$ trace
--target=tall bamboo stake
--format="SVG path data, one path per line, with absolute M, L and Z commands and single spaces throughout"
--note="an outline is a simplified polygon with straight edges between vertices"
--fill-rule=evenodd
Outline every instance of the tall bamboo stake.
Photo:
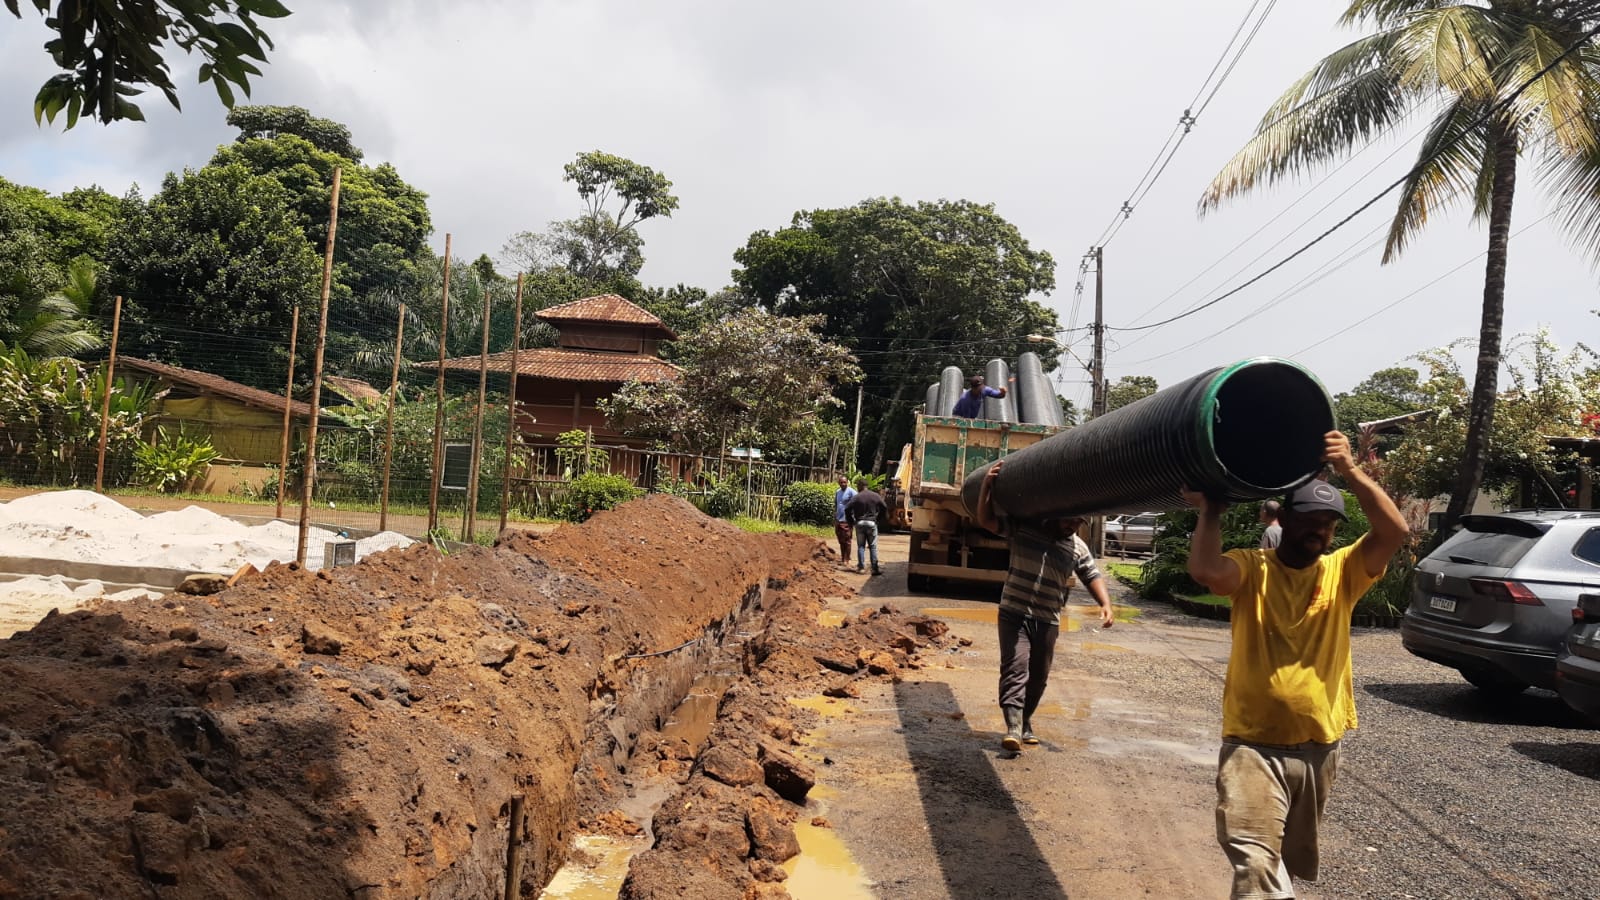
M 120 294 L 115 297 L 114 311 L 113 332 L 106 372 L 105 387 L 102 403 L 95 488 L 96 492 L 103 492 L 103 481 L 105 458 L 107 444 L 110 400 L 112 391 L 118 342 L 120 334 L 120 316 L 123 298 Z
M 486 399 L 487 364 L 490 330 L 491 295 L 486 284 L 483 295 L 482 338 L 480 357 L 480 381 L 474 421 L 464 537 L 465 541 L 472 542 L 475 536 L 476 508 L 479 495 L 479 483 L 482 447 L 484 407 Z
M 437 392 L 428 522 L 428 532 L 433 532 L 438 523 L 439 492 L 443 457 L 443 443 L 446 343 L 448 325 L 451 246 L 451 235 L 446 233 L 443 276 L 443 288 L 439 335 L 439 366 L 437 376 Z
M 510 361 L 508 385 L 508 418 L 499 526 L 500 532 L 504 532 L 508 522 L 509 494 L 516 427 L 518 372 L 518 357 L 520 349 L 520 337 L 524 276 L 518 273 L 514 309 L 514 333 Z
M 332 192 L 330 203 L 330 222 L 326 245 L 321 289 L 318 333 L 315 345 L 310 402 L 310 412 L 297 542 L 296 562 L 301 566 L 305 566 L 309 523 L 309 511 L 317 469 L 316 458 L 322 378 L 334 252 L 336 237 L 342 168 L 336 166 L 333 173 Z
M 278 482 L 275 518 L 282 519 L 285 495 L 286 477 L 292 418 L 292 393 L 300 311 L 300 307 L 298 303 L 293 306 L 293 317 L 289 347 L 288 371 L 284 411 L 281 434 Z
M 403 302 L 399 308 L 399 317 L 393 362 L 393 368 L 387 403 L 386 420 L 386 435 L 384 447 L 384 461 L 381 492 L 379 531 L 387 531 L 387 510 L 390 492 L 390 479 L 392 456 L 393 424 L 394 411 L 398 389 L 398 378 L 401 364 L 406 310 L 406 306 Z

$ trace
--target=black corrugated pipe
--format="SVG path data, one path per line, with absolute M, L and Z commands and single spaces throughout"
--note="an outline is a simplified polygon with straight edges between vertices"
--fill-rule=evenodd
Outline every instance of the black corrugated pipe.
M 1019 420 L 1024 423 L 1039 424 L 1051 424 L 1046 403 L 1054 402 L 1053 392 L 1043 374 L 1042 364 L 1037 354 L 1030 351 L 1019 355 L 1017 369 L 1017 379 L 1020 389 Z
M 995 422 L 1013 423 L 1017 421 L 1007 402 L 1010 397 L 1009 388 L 1005 398 L 984 397 L 982 414 L 984 418 Z M 1004 359 L 992 359 L 987 363 L 985 376 L 986 386 L 994 388 L 1007 388 L 1010 380 L 1010 368 Z
M 994 501 L 1004 515 L 1027 519 L 1159 510 L 1182 506 L 1179 490 L 1184 486 L 1234 503 L 1277 496 L 1306 482 L 1321 469 L 1325 434 L 1335 428 L 1331 399 L 1317 377 L 1294 362 L 1270 357 L 1259 357 L 1219 367 L 1009 455 L 994 488 Z M 963 500 L 971 515 L 988 465 L 970 474 L 963 486 Z
M 961 368 L 954 366 L 948 366 L 941 372 L 939 388 L 939 409 L 936 415 L 945 416 L 951 416 L 964 388 L 964 378 Z

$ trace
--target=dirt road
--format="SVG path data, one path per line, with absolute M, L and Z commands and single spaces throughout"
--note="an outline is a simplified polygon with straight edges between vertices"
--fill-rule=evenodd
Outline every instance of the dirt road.
M 1226 623 L 1197 620 L 1113 588 L 1123 622 L 1104 632 L 1083 628 L 1089 606 L 1078 604 L 1057 648 L 1055 671 L 1035 728 L 1045 742 L 1015 758 L 998 748 L 1003 726 L 995 700 L 997 652 L 991 600 L 905 593 L 905 536 L 885 537 L 886 575 L 871 580 L 843 571 L 838 578 L 862 590 L 842 603 L 852 611 L 885 603 L 943 615 L 970 644 L 898 684 L 830 705 L 810 747 L 827 790 L 825 811 L 877 896 L 900 898 L 1222 897 L 1227 895 L 1229 871 L 1213 836 L 1214 778 L 1221 691 L 1229 643 Z M 1490 704 L 1451 672 L 1409 656 L 1392 630 L 1357 629 L 1352 643 L 1362 727 L 1346 736 L 1339 780 L 1324 828 L 1322 879 L 1301 887 L 1301 897 L 1594 897 L 1590 873 L 1600 864 L 1600 848 L 1591 840 L 1593 811 L 1600 807 L 1600 745 L 1595 732 L 1546 692 L 1532 691 L 1509 704 Z

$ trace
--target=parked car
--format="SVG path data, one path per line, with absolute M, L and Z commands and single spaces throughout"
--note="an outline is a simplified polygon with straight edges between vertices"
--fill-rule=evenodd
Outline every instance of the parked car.
M 1557 657 L 1556 666 L 1557 689 L 1567 705 L 1592 719 L 1600 722 L 1600 593 L 1581 594 L 1572 614 L 1573 621 Z
M 1147 552 L 1152 551 L 1159 514 L 1154 512 L 1144 512 L 1136 514 L 1127 514 L 1108 517 L 1105 524 L 1105 547 L 1108 554 L 1124 555 L 1130 552 Z
M 1523 510 L 1463 517 L 1461 529 L 1417 565 L 1411 584 L 1411 599 L 1400 627 L 1403 645 L 1414 655 L 1458 670 L 1467 681 L 1485 692 L 1511 696 L 1532 685 L 1552 689 L 1556 688 L 1556 654 L 1568 632 L 1580 594 L 1600 592 L 1600 512 L 1560 510 Z

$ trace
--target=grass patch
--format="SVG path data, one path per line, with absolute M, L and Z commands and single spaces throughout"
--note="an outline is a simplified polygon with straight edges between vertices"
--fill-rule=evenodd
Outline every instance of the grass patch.
M 792 523 L 783 523 L 751 517 L 740 516 L 728 520 L 737 527 L 748 532 L 759 534 L 785 532 L 801 534 L 823 540 L 830 540 L 835 533 L 832 527 Z
M 1106 564 L 1105 567 L 1111 576 L 1123 583 L 1133 587 L 1138 587 L 1142 580 L 1143 565 L 1139 563 L 1118 562 Z
M 1209 606 L 1213 606 L 1227 608 L 1231 608 L 1231 602 L 1229 598 L 1213 594 L 1207 593 L 1192 596 L 1180 595 L 1173 595 L 1190 602 Z

